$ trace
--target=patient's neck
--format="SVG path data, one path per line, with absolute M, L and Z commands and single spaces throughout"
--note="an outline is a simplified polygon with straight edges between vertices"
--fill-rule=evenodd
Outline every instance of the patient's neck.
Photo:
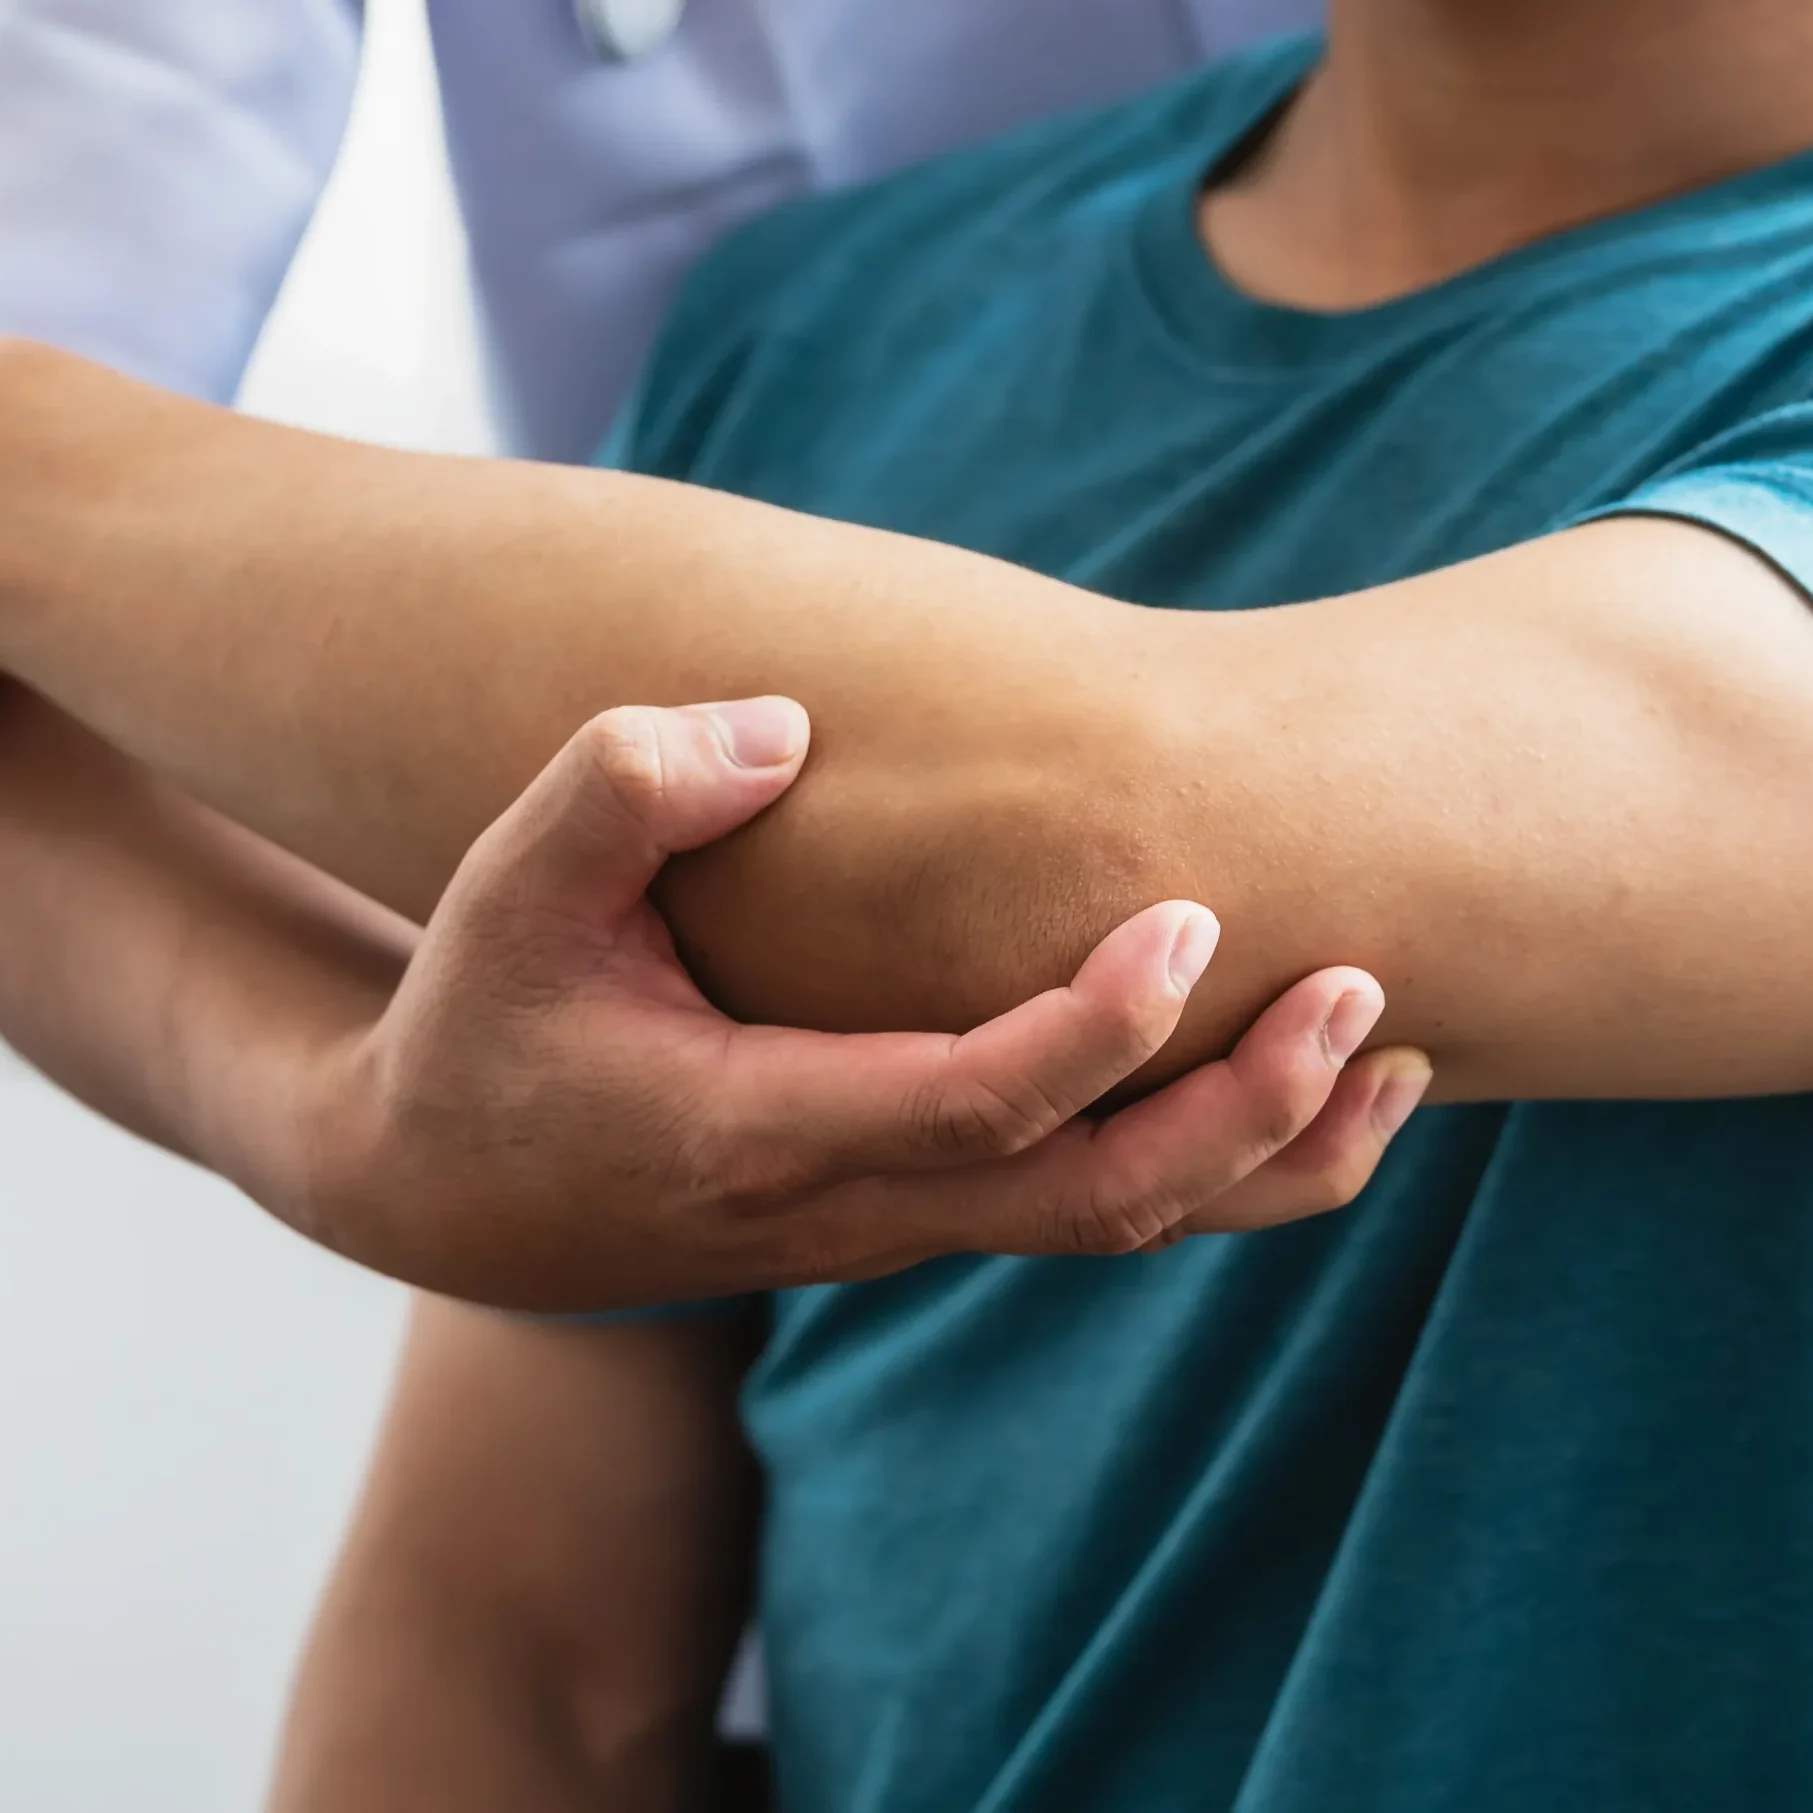
M 1217 261 L 1235 284 L 1269 299 L 1311 309 L 1353 309 L 1417 290 L 1542 236 L 1776 160 L 1813 145 L 1813 0 L 1331 0 L 1327 59 L 1256 155 L 1203 200 L 1203 231 Z

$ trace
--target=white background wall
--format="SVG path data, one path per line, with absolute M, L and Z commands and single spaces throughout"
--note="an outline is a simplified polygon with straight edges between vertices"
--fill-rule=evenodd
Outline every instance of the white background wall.
M 7 1813 L 252 1813 L 259 1804 L 289 1667 L 362 1467 L 399 1329 L 401 1294 L 301 1244 L 229 1191 L 113 1132 L 35 1079 L 0 1046 L 0 1809 Z M 371 0 L 367 66 L 345 155 L 247 382 L 246 406 L 287 419 L 404 444 L 482 451 L 486 442 L 458 229 L 443 164 L 419 0 Z

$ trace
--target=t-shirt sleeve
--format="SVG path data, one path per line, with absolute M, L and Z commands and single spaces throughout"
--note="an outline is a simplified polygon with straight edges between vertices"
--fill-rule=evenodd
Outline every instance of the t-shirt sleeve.
M 1582 522 L 1636 514 L 1667 517 L 1701 524 L 1753 549 L 1813 600 L 1813 404 L 1795 404 L 1762 415 L 1710 440 L 1621 499 L 1588 512 L 1574 520 Z

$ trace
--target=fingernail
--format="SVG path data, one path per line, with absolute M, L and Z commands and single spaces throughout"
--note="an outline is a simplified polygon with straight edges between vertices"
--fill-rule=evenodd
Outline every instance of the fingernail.
M 1321 1029 L 1322 1042 L 1329 1061 L 1336 1069 L 1344 1066 L 1376 1025 L 1383 1011 L 1383 1000 L 1378 994 L 1351 990 L 1340 997 Z
M 1197 909 L 1185 917 L 1175 934 L 1168 961 L 1170 982 L 1178 994 L 1187 996 L 1205 971 L 1218 943 L 1220 928 L 1216 917 L 1205 909 Z
M 1404 1126 L 1425 1095 L 1432 1079 L 1432 1070 L 1425 1059 L 1394 1072 L 1383 1084 L 1374 1102 L 1372 1116 L 1375 1126 L 1384 1139 L 1389 1140 Z
M 771 768 L 791 762 L 805 749 L 809 735 L 809 720 L 802 706 L 783 697 L 763 697 L 711 705 L 707 711 L 727 756 L 734 765 L 747 769 Z

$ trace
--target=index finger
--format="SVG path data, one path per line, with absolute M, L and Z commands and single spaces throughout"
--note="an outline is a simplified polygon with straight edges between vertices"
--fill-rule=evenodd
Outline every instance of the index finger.
M 1123 1255 L 1161 1241 L 1253 1175 L 1314 1122 L 1347 1072 L 1327 1033 L 1333 1016 L 1351 1001 L 1362 1022 L 1383 1010 L 1383 991 L 1367 973 L 1339 966 L 1305 978 L 1270 1006 L 1226 1059 L 1207 1064 L 1101 1123 L 1068 1126 L 1030 1152 L 963 1172 L 870 1178 L 822 1194 L 807 1244 L 845 1270 L 832 1275 L 863 1276 L 950 1251 L 1059 1255 Z M 1310 1195 L 1271 1204 L 1278 1218 L 1337 1205 Z M 1253 1220 L 1264 1219 L 1265 1203 L 1255 1203 Z

